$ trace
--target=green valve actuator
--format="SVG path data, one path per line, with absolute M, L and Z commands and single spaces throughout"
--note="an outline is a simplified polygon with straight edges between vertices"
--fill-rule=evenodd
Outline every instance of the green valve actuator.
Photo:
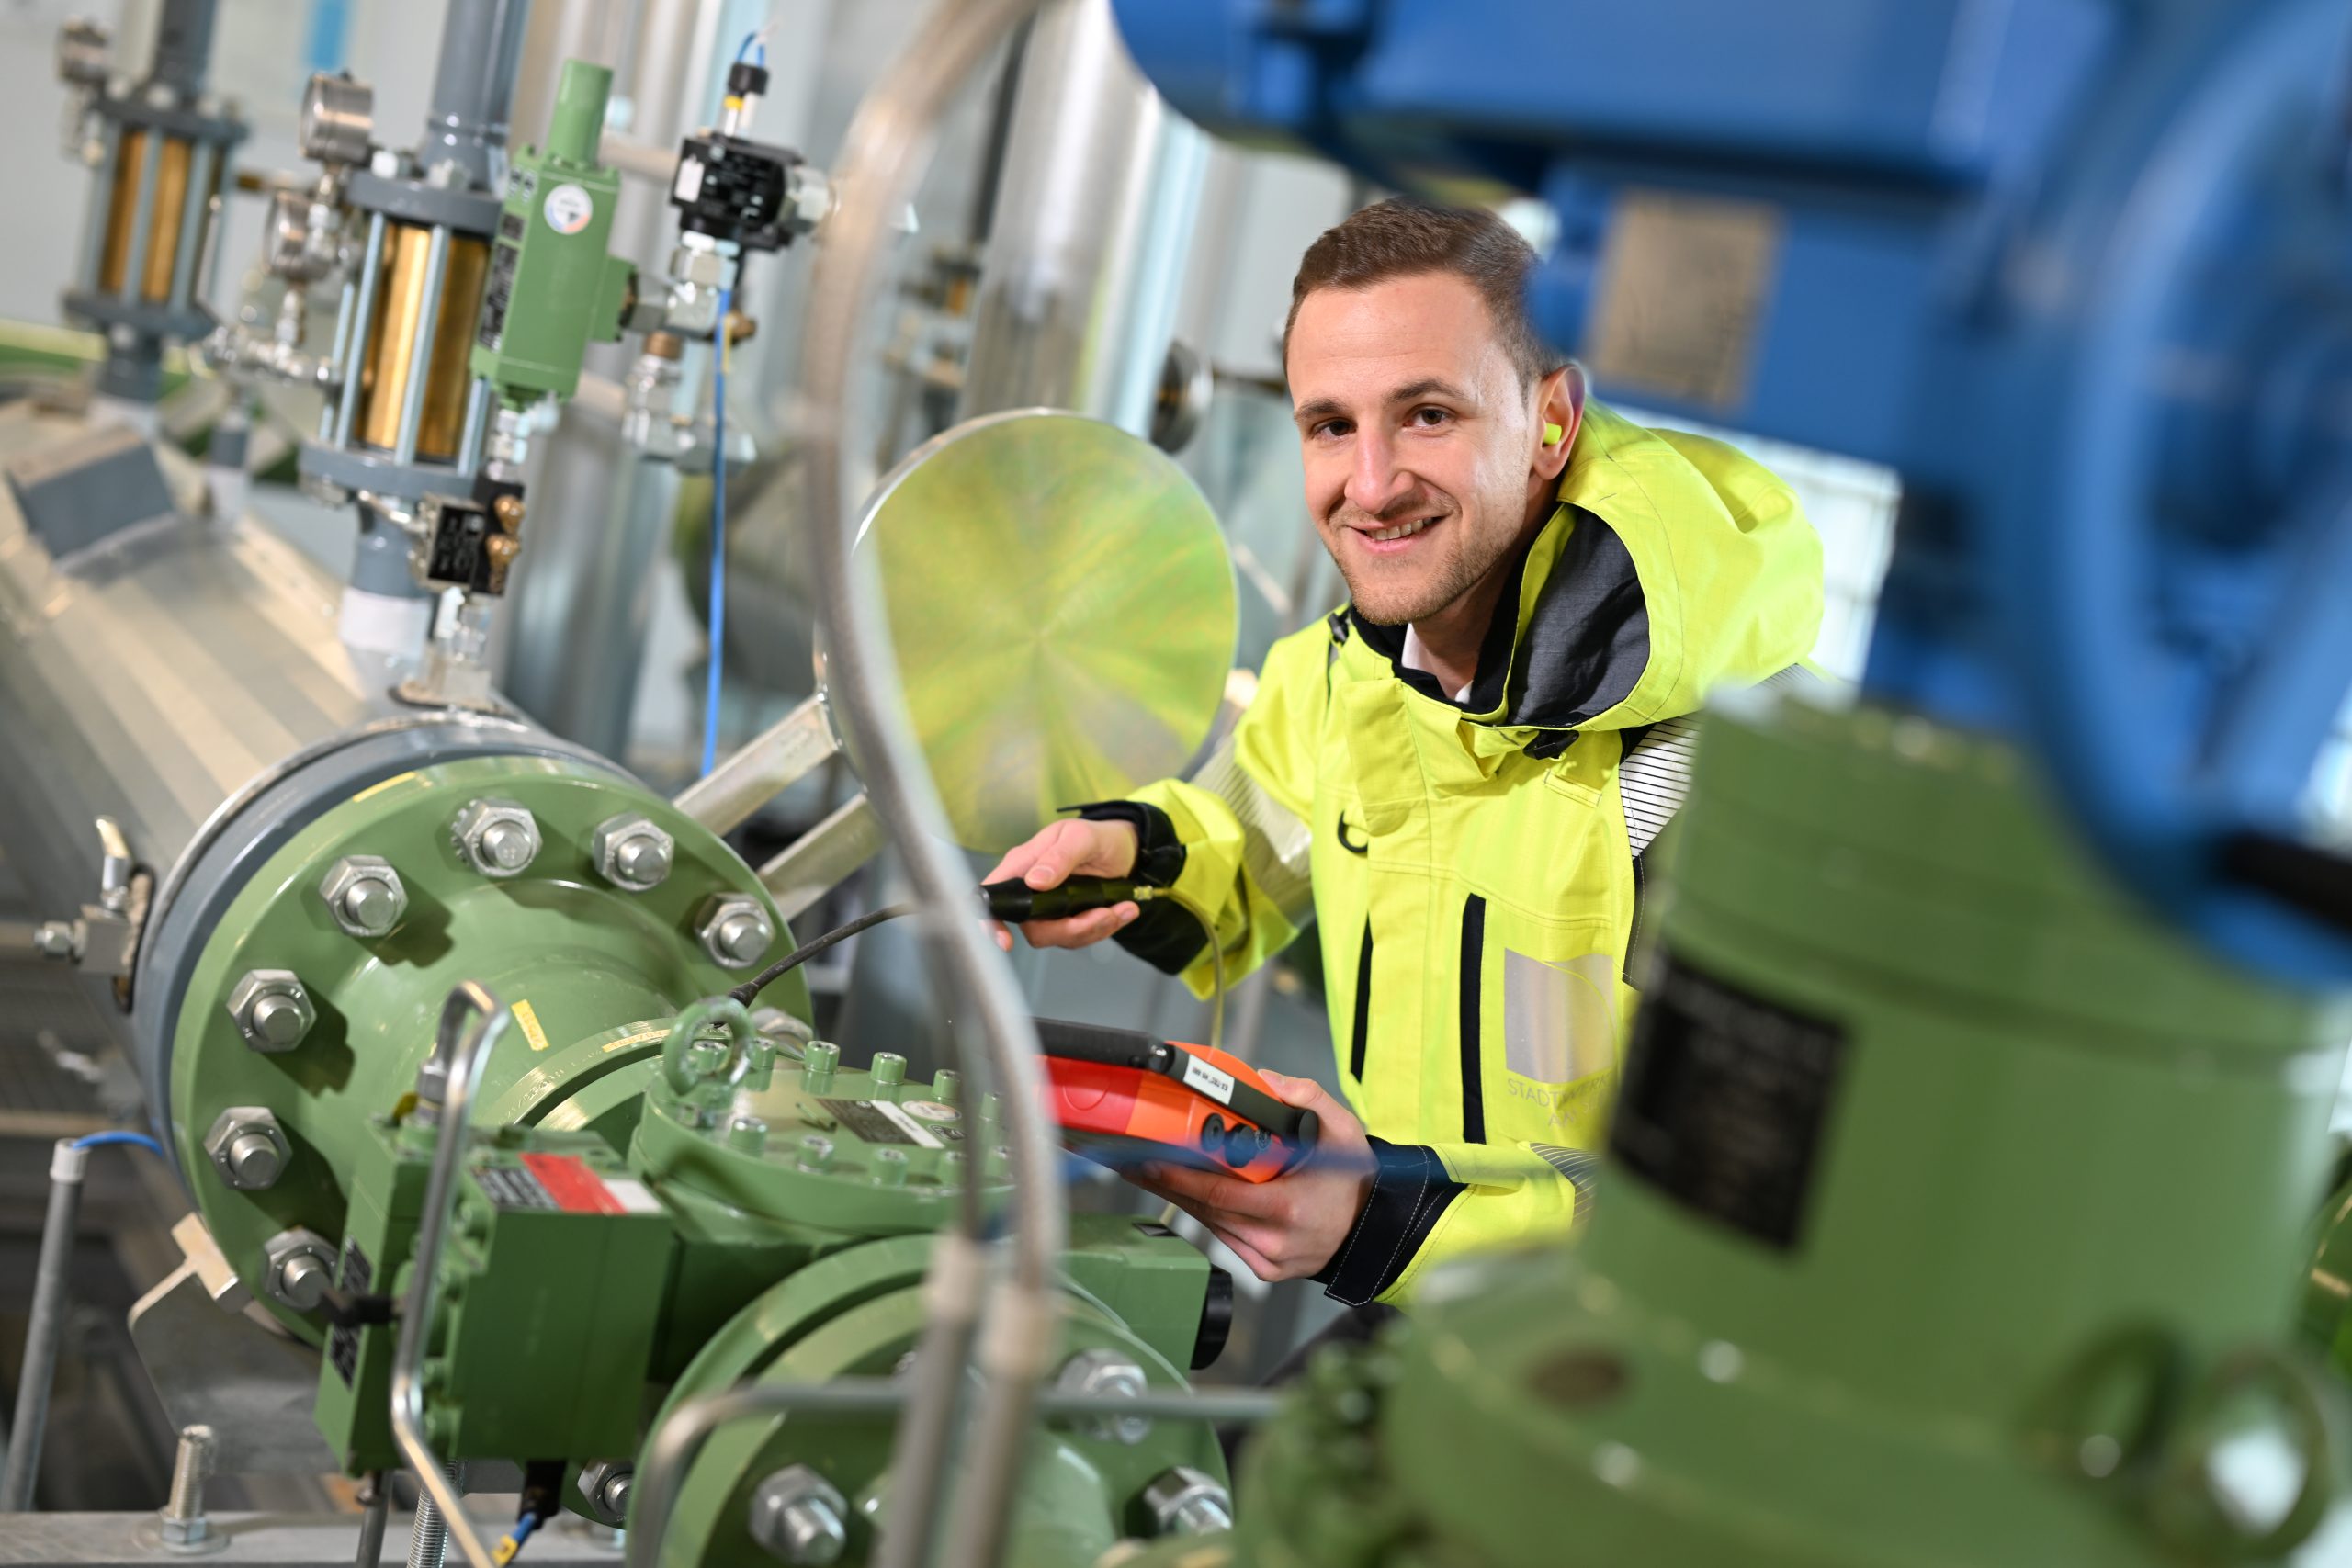
M 472 373 L 492 382 L 508 406 L 525 406 L 547 395 L 567 400 L 575 391 L 588 344 L 618 340 L 636 275 L 634 265 L 607 249 L 620 187 L 618 175 L 596 161 L 613 73 L 605 67 L 575 60 L 564 62 L 545 148 L 525 147 L 514 152 L 471 361 Z

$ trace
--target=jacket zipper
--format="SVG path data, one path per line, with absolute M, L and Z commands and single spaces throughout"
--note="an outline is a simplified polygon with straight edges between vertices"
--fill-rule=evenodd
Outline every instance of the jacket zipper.
M 1482 1070 L 1481 1016 L 1485 898 L 1473 893 L 1465 897 L 1461 931 L 1459 1043 L 1464 1141 L 1473 1143 L 1485 1143 Z

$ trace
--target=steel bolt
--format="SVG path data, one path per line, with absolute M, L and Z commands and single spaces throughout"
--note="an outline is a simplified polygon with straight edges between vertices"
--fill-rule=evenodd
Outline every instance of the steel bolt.
M 876 1185 L 887 1188 L 903 1187 L 907 1181 L 909 1161 L 905 1150 L 886 1146 L 876 1150 L 873 1156 L 872 1179 Z
M 532 812 L 515 801 L 496 798 L 473 799 L 462 809 L 452 827 L 453 839 L 462 857 L 481 874 L 496 879 L 511 878 L 526 870 L 541 850 L 541 834 Z
M 1148 1380 L 1141 1365 L 1125 1353 L 1105 1347 L 1080 1351 L 1065 1362 L 1057 1375 L 1055 1386 L 1057 1392 L 1078 1394 L 1139 1399 L 1148 1392 Z M 1153 1425 L 1148 1416 L 1120 1415 L 1086 1417 L 1073 1423 L 1081 1433 L 1095 1439 L 1134 1445 L 1149 1436 Z
M 890 1052 L 876 1052 L 869 1064 L 873 1082 L 878 1087 L 891 1087 L 904 1082 L 907 1061 L 902 1055 Z
M 329 1242 L 304 1227 L 281 1232 L 265 1243 L 266 1290 L 272 1298 L 298 1312 L 309 1312 L 319 1305 L 333 1280 L 336 1260 L 334 1250 Z
M 315 1010 L 298 976 L 288 970 L 255 970 L 245 973 L 232 990 L 225 1005 L 249 1045 L 259 1053 L 275 1054 L 291 1050 L 302 1041 L 315 1021 Z
M 798 1163 L 802 1169 L 813 1172 L 821 1172 L 829 1168 L 832 1160 L 834 1146 L 832 1140 L 821 1134 L 812 1134 L 801 1138 Z
M 603 878 L 626 891 L 639 892 L 654 889 L 669 876 L 674 861 L 674 840 L 640 813 L 628 813 L 607 819 L 595 829 L 591 841 L 591 854 Z
M 220 1113 L 205 1139 L 205 1150 L 229 1188 L 240 1190 L 266 1190 L 279 1179 L 291 1150 L 274 1115 L 265 1107 L 232 1107 Z
M 1144 1501 L 1154 1516 L 1159 1534 L 1204 1534 L 1232 1528 L 1231 1496 L 1227 1488 L 1201 1471 L 1181 1464 L 1160 1473 L 1145 1488 Z
M 708 955 L 722 967 L 738 970 L 753 966 L 766 953 L 775 941 L 775 928 L 758 900 L 744 895 L 721 895 L 707 903 L 695 932 Z
M 829 1042 L 811 1041 L 803 1048 L 803 1087 L 812 1092 L 821 1093 L 830 1089 L 838 1065 L 840 1053 L 838 1045 Z
M 753 1540 L 777 1560 L 797 1568 L 823 1568 L 840 1560 L 847 1545 L 846 1506 L 840 1492 L 807 1464 L 795 1464 L 768 1475 L 755 1490 L 750 1506 L 749 1529 Z
M 216 1436 L 209 1426 L 192 1425 L 180 1429 L 167 1502 L 159 1512 L 159 1535 L 164 1546 L 185 1551 L 206 1546 L 210 1532 L 203 1504 L 203 1488 L 211 1472 L 216 1448 Z
M 765 1149 L 769 1130 L 765 1121 L 754 1116 L 737 1116 L 729 1122 L 727 1137 L 728 1145 L 744 1153 L 755 1155 L 762 1154 Z
M 320 886 L 321 896 L 339 928 L 355 938 L 372 939 L 388 935 L 406 911 L 407 897 L 398 874 L 387 861 L 376 856 L 353 855 L 341 858 L 329 868 Z
M 582 1466 L 577 1481 L 579 1493 L 599 1522 L 614 1528 L 621 1528 L 626 1522 L 628 1495 L 633 1483 L 633 1467 L 628 1461 L 595 1461 Z

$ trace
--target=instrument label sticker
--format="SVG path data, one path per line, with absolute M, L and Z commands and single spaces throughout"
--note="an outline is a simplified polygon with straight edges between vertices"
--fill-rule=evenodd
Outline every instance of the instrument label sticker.
M 1850 1045 L 1844 1025 L 1801 1012 L 1692 968 L 1670 953 L 1640 1011 L 1627 1054 L 1609 1149 L 1618 1164 L 1691 1210 L 1784 1252 L 1800 1243 L 1829 1116 Z
M 965 1136 L 960 1126 L 943 1122 L 929 1126 L 910 1112 L 914 1109 L 886 1101 L 823 1098 L 817 1101 L 846 1129 L 868 1144 L 943 1149 L 951 1142 L 961 1142 Z
M 1233 1077 L 1215 1067 L 1198 1056 L 1186 1052 L 1182 1076 L 1184 1083 L 1197 1091 L 1221 1104 L 1230 1105 L 1235 1084 Z

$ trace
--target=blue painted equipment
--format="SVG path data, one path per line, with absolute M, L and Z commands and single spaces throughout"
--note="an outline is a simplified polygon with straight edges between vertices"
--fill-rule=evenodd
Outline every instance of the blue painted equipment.
M 1560 216 L 1560 240 L 1529 287 L 1537 322 L 1626 400 L 1889 464 L 1903 475 L 1905 500 L 1866 682 L 1878 699 L 2028 740 L 2109 866 L 2172 919 L 2238 960 L 2304 983 L 2352 977 L 2352 862 L 2307 840 L 2303 793 L 2352 679 L 2352 7 L 2333 0 L 1116 0 L 1121 25 L 1143 68 L 1181 109 L 1217 134 L 1325 153 L 1385 185 L 1443 197 L 1512 189 L 1540 193 Z

